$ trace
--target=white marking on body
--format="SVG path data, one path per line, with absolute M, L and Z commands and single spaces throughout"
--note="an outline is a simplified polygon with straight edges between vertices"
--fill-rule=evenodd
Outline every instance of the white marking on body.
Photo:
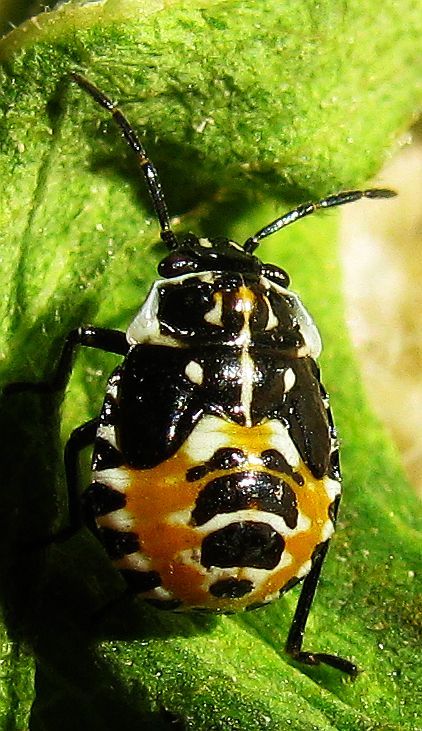
M 331 520 L 327 520 L 324 524 L 321 531 L 321 542 L 323 542 L 331 538 L 334 532 L 334 526 Z
M 193 465 L 202 463 L 208 460 L 213 456 L 214 452 L 223 447 L 231 446 L 231 437 L 230 433 L 227 429 L 227 421 L 214 416 L 206 415 L 199 422 L 183 445 L 182 450 L 187 456 Z
M 160 600 L 170 600 L 176 598 L 174 593 L 168 590 L 161 586 L 149 592 L 143 592 L 141 596 L 148 598 L 152 598 Z
M 285 393 L 287 393 L 294 385 L 296 381 L 296 377 L 294 372 L 292 368 L 287 368 L 285 372 L 284 373 L 284 383 Z
M 121 531 L 133 531 L 134 519 L 124 508 L 110 512 L 105 515 L 97 516 L 96 521 L 97 525 L 104 528 L 109 528 Z
M 264 584 L 268 581 L 268 577 L 272 574 L 291 565 L 293 561 L 292 555 L 286 551 L 283 552 L 279 562 L 274 568 L 268 569 L 260 569 L 252 567 L 226 567 L 226 568 L 214 566 L 207 568 L 200 563 L 200 554 L 196 555 L 193 550 L 188 549 L 180 552 L 177 556 L 177 560 L 184 565 L 194 567 L 197 573 L 203 576 L 201 587 L 204 591 L 208 591 L 210 586 L 216 582 L 231 578 L 242 580 L 246 579 L 252 582 L 254 586 L 253 591 L 261 591 Z M 278 596 L 279 588 L 274 593 L 268 594 L 263 601 L 267 601 L 270 596 Z
M 230 246 L 234 248 L 239 251 L 244 252 L 244 248 L 239 244 L 238 243 L 231 240 L 228 241 L 228 242 Z
M 128 328 L 126 335 L 129 345 L 144 343 L 168 345 L 174 347 L 179 347 L 180 344 L 178 340 L 167 336 L 163 336 L 160 332 L 160 325 L 158 317 L 160 298 L 159 287 L 163 286 L 162 280 L 158 280 L 153 285 L 142 307 Z
M 252 581 L 258 587 L 259 584 L 268 580 L 268 577 L 271 573 L 276 572 L 291 565 L 293 561 L 293 558 L 291 554 L 285 550 L 283 552 L 280 560 L 274 569 L 259 569 L 251 567 L 241 567 L 241 578 L 246 578 Z
M 277 420 L 272 420 L 268 423 L 271 427 L 272 434 L 269 438 L 269 446 L 275 449 L 281 453 L 291 467 L 298 468 L 300 461 L 300 456 L 291 438 L 287 427 Z
M 247 457 L 247 466 L 243 465 L 242 468 L 244 470 L 254 466 L 262 467 L 264 463 L 262 457 L 257 453 L 248 452 Z
M 125 569 L 133 570 L 142 572 L 151 570 L 152 566 L 151 559 L 141 552 L 134 552 L 136 553 L 129 554 L 120 559 L 113 561 L 113 565 L 120 570 Z
M 235 446 L 230 430 L 230 422 L 223 418 L 207 415 L 201 418 L 183 445 L 182 450 L 186 455 L 193 465 L 208 461 L 218 449 L 225 447 L 231 447 Z M 300 463 L 300 456 L 289 434 L 288 428 L 278 420 L 274 419 L 265 422 L 265 426 L 268 431 L 268 448 L 274 448 L 283 455 L 290 466 L 294 468 L 298 467 Z M 249 452 L 247 460 L 251 463 L 262 464 L 262 460 L 258 457 Z
M 336 437 L 331 437 L 330 442 L 330 455 L 335 451 L 339 449 L 339 441 L 337 437 L 335 436 Z
M 156 280 L 153 284 L 145 301 L 132 322 L 129 326 L 126 333 L 126 339 L 130 345 L 145 343 L 174 347 L 183 347 L 183 343 L 178 339 L 167 335 L 163 335 L 160 331 L 160 323 L 158 317 L 161 290 L 181 286 L 187 280 L 194 278 L 204 282 L 211 283 L 215 282 L 215 275 L 211 272 L 203 272 L 199 275 L 196 273 L 190 273 L 170 278 L 172 279 Z
M 253 391 L 255 368 L 253 360 L 249 354 L 248 348 L 244 346 L 242 350 L 241 361 L 241 371 L 242 375 L 241 392 L 241 399 L 242 411 L 245 417 L 245 424 L 248 428 L 252 426 L 251 409 L 253 395 Z
M 255 296 L 247 287 L 243 286 L 239 288 L 239 296 L 235 304 L 235 311 L 242 313 L 244 317 L 244 322 L 239 334 L 235 341 L 236 345 L 241 345 L 242 349 L 240 360 L 241 374 L 241 407 L 245 420 L 245 424 L 248 428 L 252 426 L 251 410 L 255 370 L 254 362 L 249 353 L 249 349 L 251 342 L 250 318 L 252 313 L 255 301 Z
M 198 363 L 194 361 L 190 361 L 187 365 L 185 369 L 185 373 L 188 379 L 192 382 L 198 385 L 202 385 L 203 381 L 204 372 L 202 366 Z
M 212 244 L 208 238 L 199 238 L 198 240 L 201 247 L 206 248 L 212 248 L 213 245 Z
M 113 488 L 120 492 L 125 492 L 130 485 L 132 480 L 131 474 L 129 472 L 126 468 L 122 467 L 123 468 L 112 468 L 104 470 L 92 470 L 92 480 L 96 481 Z
M 186 277 L 196 276 L 201 282 L 212 284 L 221 278 L 220 277 L 220 276 L 214 272 L 210 271 L 206 271 L 199 274 L 196 274 L 198 273 L 191 275 L 183 275 Z
M 276 568 L 268 570 L 245 567 L 232 567 L 224 569 L 215 567 L 206 573 L 202 583 L 202 587 L 205 591 L 209 591 L 209 587 L 216 582 L 227 579 L 232 578 L 240 580 L 248 580 L 252 582 L 253 587 L 249 595 L 253 598 L 253 593 L 257 592 L 261 593 L 263 588 L 267 582 L 270 575 L 274 572 L 291 565 L 292 561 L 292 556 L 286 552 L 285 553 Z M 278 589 L 267 594 L 259 602 L 268 602 L 278 597 L 280 589 Z
M 170 525 L 187 526 L 191 525 L 192 514 L 192 510 L 190 509 L 185 509 L 171 513 L 166 516 L 166 523 Z
M 120 373 L 114 373 L 110 378 L 107 385 L 106 392 L 109 395 L 114 399 L 117 399 L 118 392 L 118 388 L 121 378 Z
M 116 434 L 114 425 L 100 425 L 97 430 L 96 434 L 96 438 L 100 438 L 107 442 L 117 449 Z
M 323 479 L 323 484 L 326 491 L 327 495 L 332 502 L 337 497 L 341 492 L 341 483 L 326 476 Z
M 220 327 L 224 327 L 224 324 L 222 320 L 222 311 L 223 303 L 222 292 L 215 292 L 213 295 L 214 305 L 212 309 L 205 313 L 204 318 L 205 321 L 215 326 Z
M 306 516 L 299 513 L 296 527 L 292 529 L 287 526 L 283 517 L 276 514 L 258 510 L 252 508 L 226 513 L 219 513 L 202 525 L 195 528 L 195 531 L 202 536 L 205 536 L 226 527 L 231 524 L 237 522 L 241 523 L 246 521 L 267 524 L 283 537 L 292 536 L 309 530 L 311 523 L 310 519 Z M 180 525 L 184 523 L 189 526 L 189 522 L 186 519 L 186 511 L 177 511 L 167 516 L 167 523 Z
M 268 312 L 268 318 L 267 323 L 265 327 L 265 331 L 268 331 L 277 327 L 279 323 L 278 318 L 274 314 L 271 304 L 267 296 L 263 295 L 263 299 L 267 306 Z
M 295 529 L 288 529 L 287 527 L 285 532 L 287 535 L 291 535 L 302 532 L 308 532 L 311 527 L 311 519 L 307 516 L 303 514 L 299 510 L 298 514 L 297 525 Z
M 263 604 L 268 604 L 279 598 L 280 595 L 280 591 L 282 591 L 283 587 L 281 587 L 275 591 L 271 593 L 266 594 L 264 598 L 259 602 Z
M 302 578 L 307 575 L 310 571 L 312 567 L 312 564 L 311 560 L 307 560 L 309 561 L 304 562 L 297 572 L 296 575 L 298 579 Z
M 298 357 L 304 357 L 309 356 L 315 359 L 319 357 L 322 348 L 321 337 L 313 320 L 301 301 L 297 294 L 287 289 L 276 283 L 269 280 L 265 277 L 261 277 L 261 282 L 266 288 L 274 291 L 286 300 L 292 315 L 298 325 L 305 344 L 297 352 Z

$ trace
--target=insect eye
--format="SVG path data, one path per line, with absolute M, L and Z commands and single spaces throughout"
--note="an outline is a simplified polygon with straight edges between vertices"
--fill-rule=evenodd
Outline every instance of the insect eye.
M 158 269 L 159 274 L 165 278 L 169 278 L 196 271 L 197 267 L 197 261 L 190 256 L 175 252 L 173 252 L 168 256 L 159 264 Z
M 274 282 L 284 287 L 288 287 L 290 283 L 290 278 L 286 271 L 274 265 L 270 264 L 264 264 L 261 269 L 261 274 L 269 279 Z

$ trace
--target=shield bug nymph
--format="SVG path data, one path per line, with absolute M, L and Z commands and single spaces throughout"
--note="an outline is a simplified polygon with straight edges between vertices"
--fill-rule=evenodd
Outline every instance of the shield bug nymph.
M 138 159 L 168 253 L 158 266 L 159 278 L 126 332 L 83 325 L 69 334 L 52 380 L 38 384 L 12 384 L 8 390 L 54 391 L 64 387 L 71 369 L 73 351 L 78 344 L 123 355 L 123 361 L 110 376 L 101 413 L 72 432 L 65 449 L 71 531 L 79 527 L 84 512 L 117 569 L 123 574 L 131 591 L 159 607 L 181 611 L 194 609 L 229 612 L 255 608 L 271 602 L 297 583 L 303 583 L 285 648 L 293 657 L 312 666 L 323 662 L 354 676 L 358 670 L 352 662 L 334 655 L 301 650 L 305 626 L 336 519 L 341 489 L 337 437 L 328 401 L 316 361 L 322 348 L 318 330 L 297 295 L 289 290 L 289 276 L 280 267 L 263 263 L 253 254 L 262 239 L 313 212 L 366 198 L 387 198 L 395 194 L 385 189 L 343 191 L 314 203 L 302 204 L 268 224 L 241 244 L 226 238 L 207 238 L 189 234 L 179 238 L 173 232 L 157 172 L 132 126 L 111 100 L 89 81 L 75 72 L 71 78 L 112 116 Z M 92 482 L 83 495 L 83 511 L 76 479 L 79 451 L 93 443 Z

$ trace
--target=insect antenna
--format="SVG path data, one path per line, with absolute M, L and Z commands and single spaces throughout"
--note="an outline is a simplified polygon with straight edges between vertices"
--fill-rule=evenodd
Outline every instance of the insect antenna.
M 374 199 L 379 198 L 388 198 L 396 196 L 396 192 L 389 189 L 384 189 L 372 188 L 374 189 L 344 191 L 326 198 L 314 203 L 312 202 L 302 204 L 278 218 L 260 230 L 253 236 L 247 239 L 243 246 L 246 253 L 252 253 L 258 246 L 260 241 L 264 238 L 291 224 L 300 219 L 313 213 L 319 209 L 327 208 L 346 204 L 364 198 Z
M 92 83 L 78 73 L 72 72 L 69 76 L 100 105 L 112 114 L 115 121 L 122 131 L 123 135 L 131 148 L 135 153 L 143 174 L 145 178 L 150 196 L 161 228 L 160 235 L 162 240 L 170 250 L 177 248 L 178 244 L 176 237 L 171 228 L 167 207 L 158 174 L 153 163 L 148 157 L 146 151 L 128 120 L 114 103 Z

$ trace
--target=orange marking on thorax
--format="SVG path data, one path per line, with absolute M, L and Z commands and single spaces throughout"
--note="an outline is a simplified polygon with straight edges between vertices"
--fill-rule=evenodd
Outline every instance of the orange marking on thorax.
M 241 285 L 236 291 L 235 308 L 236 312 L 241 312 L 245 314 L 245 319 L 249 319 L 250 314 L 256 304 L 256 297 L 252 290 L 245 285 Z

